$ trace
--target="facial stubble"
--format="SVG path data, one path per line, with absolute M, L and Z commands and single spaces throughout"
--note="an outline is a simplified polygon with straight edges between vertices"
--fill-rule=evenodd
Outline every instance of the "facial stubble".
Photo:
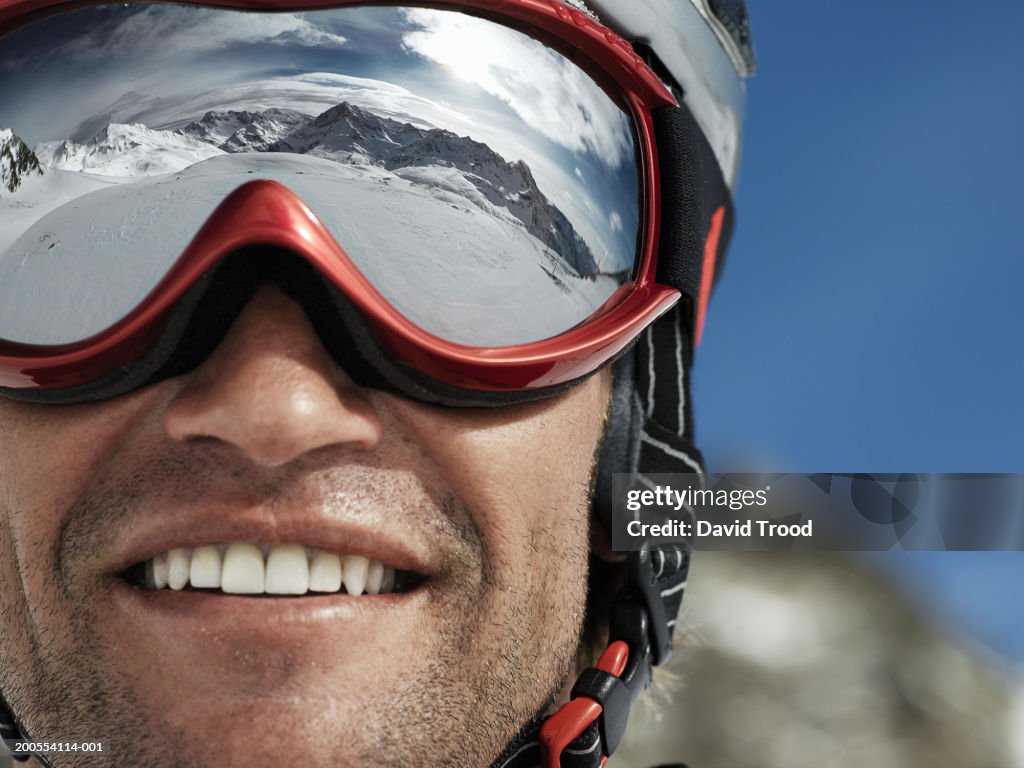
M 439 518 L 448 521 L 460 540 L 461 563 L 453 568 L 447 592 L 435 587 L 432 616 L 437 638 L 413 676 L 403 676 L 389 689 L 381 689 L 374 715 L 359 725 L 332 718 L 329 707 L 282 730 L 292 749 L 279 742 L 274 753 L 300 755 L 304 743 L 320 745 L 304 764 L 340 766 L 338 755 L 347 755 L 349 763 L 368 766 L 486 765 L 524 723 L 553 700 L 571 671 L 582 620 L 587 558 L 587 496 L 577 510 L 548 509 L 542 519 L 553 521 L 530 537 L 537 571 L 529 575 L 529 591 L 498 617 L 492 610 L 492 594 L 507 585 L 469 511 L 453 495 L 440 500 Z M 84 578 L 81 566 L 140 503 L 156 501 L 153 493 L 165 493 L 178 501 L 202 486 L 201 475 L 214 471 L 204 462 L 155 456 L 133 467 L 129 475 L 94 484 L 70 512 L 49 560 L 20 558 L 19 568 L 49 568 L 56 586 L 54 604 L 30 607 L 19 585 L 0 585 L 8 596 L 16 589 L 20 599 L 7 607 L 4 634 L 29 639 L 30 657 L 19 662 L 0 650 L 2 688 L 35 737 L 66 740 L 109 739 L 114 749 L 106 756 L 77 756 L 65 764 L 86 766 L 126 766 L 231 765 L 234 748 L 216 750 L 179 727 L 157 720 L 132 681 L 110 662 L 113 652 L 93 610 L 103 601 L 103 582 Z M 498 623 L 501 648 L 479 647 L 476 633 L 466 629 Z M 50 633 L 45 615 L 48 610 L 66 611 L 65 638 Z M 385 638 L 381 645 L 400 664 L 410 649 L 388 647 Z M 177 478 L 188 478 L 189 489 L 180 487 Z M 7 508 L 6 515 L 26 514 Z

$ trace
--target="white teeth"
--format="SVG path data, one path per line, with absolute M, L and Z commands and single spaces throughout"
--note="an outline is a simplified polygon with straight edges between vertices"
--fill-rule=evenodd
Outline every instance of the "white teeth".
M 188 584 L 190 572 L 190 553 L 185 549 L 176 548 L 171 550 L 167 553 L 168 569 L 168 584 L 172 590 L 181 590 Z
M 385 566 L 380 561 L 374 560 L 369 563 L 366 582 L 366 590 L 367 594 L 375 595 L 380 593 L 382 586 Z
M 209 544 L 193 549 L 177 548 L 161 553 L 145 563 L 143 568 L 144 584 L 147 588 L 181 590 L 188 586 L 198 589 L 220 589 L 223 593 L 250 595 L 264 594 L 285 595 L 303 595 L 309 592 L 334 594 L 343 590 L 351 595 L 372 595 L 393 593 L 396 580 L 396 570 L 380 561 L 357 555 L 342 556 L 297 544 L 259 545 L 250 543 L 237 542 L 228 544 Z
M 293 545 L 278 545 L 273 547 L 267 559 L 265 591 L 270 594 L 301 595 L 306 593 L 309 589 L 310 578 L 308 562 L 304 546 L 292 544 Z
M 366 585 L 368 572 L 369 562 L 367 558 L 356 555 L 345 556 L 343 567 L 343 575 L 346 591 L 351 595 L 361 595 Z
M 167 553 L 165 552 L 159 554 L 152 560 L 153 566 L 152 572 L 155 589 L 163 589 L 168 585 L 169 567 Z
M 207 545 L 193 550 L 191 562 L 190 577 L 191 586 L 195 588 L 220 588 L 222 575 L 222 562 L 221 555 L 217 547 L 213 545 Z
M 233 594 L 260 594 L 264 592 L 265 584 L 265 568 L 263 555 L 260 549 L 256 545 L 245 543 L 232 543 L 227 548 L 223 562 L 221 590 L 226 593 Z
M 310 591 L 331 593 L 339 591 L 342 584 L 342 575 L 341 558 L 337 555 L 324 552 L 319 552 L 314 555 L 309 567 L 309 587 Z

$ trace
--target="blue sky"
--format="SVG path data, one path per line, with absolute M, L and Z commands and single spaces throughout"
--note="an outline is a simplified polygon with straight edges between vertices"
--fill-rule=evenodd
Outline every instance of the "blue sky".
M 759 58 L 759 74 L 749 82 L 749 108 L 738 196 L 738 227 L 723 279 L 711 304 L 696 373 L 699 437 L 712 462 L 737 450 L 762 449 L 788 469 L 883 471 L 1023 471 L 1024 465 L 1024 356 L 1017 354 L 1024 325 L 1021 181 L 1024 176 L 1024 74 L 1019 55 L 1024 6 L 1007 0 L 980 9 L 950 0 L 921 4 L 870 2 L 830 4 L 827 14 L 811 2 L 769 3 L 750 1 Z
M 713 468 L 735 457 L 757 457 L 791 471 L 950 472 L 1024 471 L 1024 356 L 1019 353 L 1024 332 L 1024 252 L 1021 181 L 1024 176 L 1024 73 L 1019 54 L 1024 5 L 1006 0 L 979 6 L 948 0 L 920 3 L 772 3 L 749 0 L 760 70 L 749 83 L 749 108 L 738 196 L 738 227 L 723 279 L 710 307 L 694 383 L 699 442 Z M 884 557 L 877 561 L 937 612 L 1001 652 L 1024 661 L 1024 609 L 1012 586 L 1024 583 L 1024 554 L 929 553 Z

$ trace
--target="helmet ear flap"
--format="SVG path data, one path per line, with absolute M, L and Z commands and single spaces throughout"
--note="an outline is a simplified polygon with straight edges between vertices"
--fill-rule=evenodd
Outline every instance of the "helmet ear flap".
M 634 474 L 639 465 L 641 434 L 644 416 L 641 402 L 636 389 L 635 364 L 635 346 L 612 364 L 612 390 L 605 436 L 599 451 L 592 504 L 595 521 L 603 526 L 610 538 L 612 522 L 612 476 L 617 473 Z

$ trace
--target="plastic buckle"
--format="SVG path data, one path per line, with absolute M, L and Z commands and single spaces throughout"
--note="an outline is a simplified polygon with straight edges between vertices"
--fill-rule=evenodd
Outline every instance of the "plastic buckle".
M 587 698 L 595 701 L 601 705 L 601 711 L 597 719 L 600 734 L 605 753 L 609 755 L 613 754 L 625 733 L 632 702 L 630 691 L 619 677 L 598 669 L 591 668 L 583 671 L 572 690 L 572 698 Z
M 595 722 L 599 723 L 602 750 L 601 765 L 605 763 L 625 729 L 631 698 L 627 695 L 623 711 L 621 695 L 615 694 L 607 697 L 604 703 L 583 692 L 578 693 L 577 688 L 589 672 L 601 682 L 609 678 L 619 683 L 623 691 L 628 692 L 620 678 L 625 671 L 630 649 L 625 641 L 617 641 L 608 646 L 598 663 L 596 669 L 587 669 L 573 689 L 573 698 L 545 721 L 540 732 L 540 743 L 544 768 L 560 768 L 562 752 Z M 601 683 L 591 688 L 591 692 L 601 695 Z M 609 728 L 612 735 L 617 736 L 613 745 L 608 742 Z M 604 683 L 610 687 L 615 685 Z
M 540 731 L 543 768 L 560 768 L 562 752 L 596 722 L 600 732 L 601 766 L 618 745 L 625 731 L 631 706 L 640 693 L 650 685 L 652 665 L 662 664 L 671 654 L 671 640 L 662 596 L 654 581 L 650 550 L 630 553 L 627 563 L 627 587 L 612 603 L 610 637 L 615 640 L 606 649 L 596 667 L 583 671 L 573 689 L 571 700 L 546 721 Z
M 630 552 L 626 563 L 628 588 L 637 592 L 640 598 L 640 602 L 647 615 L 648 641 L 650 645 L 653 665 L 658 666 L 665 662 L 671 654 L 671 640 L 664 603 L 660 591 L 654 581 L 650 550 L 645 548 L 639 551 Z M 614 634 L 616 628 L 613 624 L 613 637 L 623 636 Z M 622 631 L 628 631 L 628 627 L 622 627 Z

